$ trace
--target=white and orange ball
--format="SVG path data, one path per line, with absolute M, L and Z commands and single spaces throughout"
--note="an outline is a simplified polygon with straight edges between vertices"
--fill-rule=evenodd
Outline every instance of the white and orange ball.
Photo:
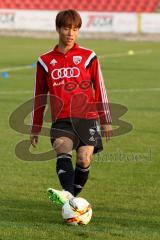
M 79 197 L 74 197 L 65 203 L 62 208 L 62 216 L 64 220 L 64 222 L 70 225 L 86 225 L 90 222 L 92 215 L 92 210 L 91 206 L 87 200 L 83 198 Z

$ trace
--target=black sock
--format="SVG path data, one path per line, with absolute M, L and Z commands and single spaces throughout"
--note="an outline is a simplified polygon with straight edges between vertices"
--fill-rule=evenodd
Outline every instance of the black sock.
M 72 164 L 71 158 L 72 156 L 70 154 L 66 154 L 65 153 L 57 155 L 57 162 L 56 169 L 59 180 L 64 190 L 68 191 L 72 194 L 74 195 L 74 170 Z
M 90 169 L 89 165 L 87 168 L 84 168 L 80 166 L 77 163 L 76 165 L 75 172 L 74 187 L 74 196 L 77 196 L 81 191 L 87 181 L 89 173 L 89 167 Z

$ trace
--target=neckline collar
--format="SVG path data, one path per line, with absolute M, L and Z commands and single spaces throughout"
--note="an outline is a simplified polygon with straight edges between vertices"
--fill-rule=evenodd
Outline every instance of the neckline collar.
M 64 55 L 67 54 L 73 50 L 79 47 L 80 46 L 76 43 L 74 43 L 73 47 L 66 53 L 65 54 L 59 51 L 58 47 L 58 43 L 54 48 L 53 51 L 57 53 L 64 54 Z

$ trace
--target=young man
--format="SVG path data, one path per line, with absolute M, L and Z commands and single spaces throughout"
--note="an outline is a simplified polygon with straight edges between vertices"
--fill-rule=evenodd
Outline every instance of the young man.
M 108 139 L 110 135 L 110 129 L 111 117 L 108 104 L 108 100 L 98 59 L 95 53 L 88 49 L 80 47 L 76 42 L 77 36 L 82 23 L 80 15 L 74 10 L 66 10 L 58 13 L 56 19 L 56 29 L 59 35 L 59 44 L 52 50 L 44 54 L 38 59 L 37 68 L 35 88 L 35 97 L 33 109 L 30 142 L 34 148 L 38 142 L 38 136 L 42 125 L 47 93 L 50 95 L 51 113 L 52 117 L 51 140 L 53 147 L 57 155 L 56 170 L 63 190 L 62 191 L 51 188 L 48 189 L 49 198 L 54 202 L 62 205 L 71 198 L 78 195 L 84 186 L 88 178 L 91 160 L 93 154 L 103 149 L 100 135 L 97 129 L 97 120 L 99 119 L 101 127 L 101 134 Z M 76 165 L 74 170 L 72 163 L 72 150 L 76 149 Z M 42 96 L 41 100 L 38 98 Z

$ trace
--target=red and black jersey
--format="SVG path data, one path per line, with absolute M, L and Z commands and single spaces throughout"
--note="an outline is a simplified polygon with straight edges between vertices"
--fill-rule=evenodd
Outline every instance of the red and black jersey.
M 57 119 L 70 118 L 98 119 L 99 116 L 101 124 L 111 123 L 111 116 L 109 108 L 108 99 L 106 92 L 98 58 L 94 52 L 88 49 L 80 47 L 80 46 L 76 44 L 65 54 L 58 51 L 58 45 L 51 51 L 46 53 L 39 57 L 37 64 L 36 79 L 35 84 L 34 99 L 31 130 L 32 133 L 39 133 L 41 129 L 43 121 L 43 115 L 45 107 L 47 95 L 48 93 L 50 96 L 50 101 L 52 120 L 53 122 Z

